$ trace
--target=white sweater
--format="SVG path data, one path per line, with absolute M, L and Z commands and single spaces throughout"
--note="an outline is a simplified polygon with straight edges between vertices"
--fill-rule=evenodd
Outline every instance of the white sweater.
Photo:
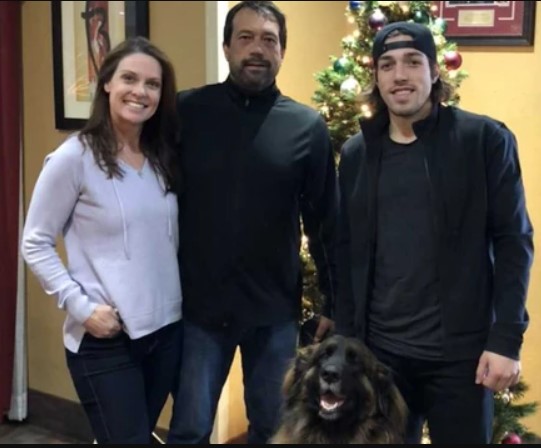
M 124 324 L 126 333 L 133 339 L 141 337 L 181 318 L 182 296 L 177 256 L 178 242 L 177 197 L 171 193 L 164 195 L 163 183 L 147 161 L 139 172 L 121 161 L 120 165 L 124 172 L 124 179 L 110 178 L 96 165 L 91 149 L 85 149 L 76 136 L 72 136 L 47 157 L 41 173 L 36 183 L 25 223 L 21 247 L 23 257 L 47 294 L 56 295 L 59 308 L 67 311 L 64 327 L 64 344 L 71 352 L 77 352 L 85 330 L 82 324 L 91 315 L 98 304 L 107 304 L 117 309 Z M 63 234 L 68 262 L 66 269 L 56 250 L 56 238 Z

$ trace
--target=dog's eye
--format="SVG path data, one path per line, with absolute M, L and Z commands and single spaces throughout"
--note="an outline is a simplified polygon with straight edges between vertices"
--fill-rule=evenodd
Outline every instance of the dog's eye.
M 356 365 L 359 364 L 359 357 L 356 351 L 352 350 L 347 350 L 346 355 L 347 362 L 350 364 Z
M 333 345 L 328 345 L 326 346 L 321 348 L 321 349 L 317 355 L 317 360 L 320 362 L 329 358 L 332 357 L 335 351 L 335 346 Z
M 327 358 L 332 356 L 335 352 L 336 351 L 336 347 L 333 345 L 328 345 L 325 349 L 323 356 Z

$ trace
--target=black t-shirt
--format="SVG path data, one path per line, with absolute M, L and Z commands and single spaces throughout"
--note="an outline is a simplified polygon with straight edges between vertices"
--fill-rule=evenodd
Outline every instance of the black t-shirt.
M 426 359 L 439 359 L 441 355 L 442 334 L 441 329 L 441 309 L 437 291 L 436 241 L 433 222 L 434 211 L 430 207 L 430 186 L 423 146 L 418 141 L 408 144 L 398 144 L 388 137 L 384 140 L 377 196 L 377 229 L 373 286 L 369 317 L 369 339 L 371 345 L 404 356 Z

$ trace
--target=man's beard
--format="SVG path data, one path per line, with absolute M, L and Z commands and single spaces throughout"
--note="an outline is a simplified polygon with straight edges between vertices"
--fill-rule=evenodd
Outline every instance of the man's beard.
M 233 69 L 231 74 L 234 80 L 238 83 L 241 88 L 251 92 L 258 92 L 273 84 L 275 76 L 270 63 L 261 59 L 249 59 L 241 62 L 241 65 Z M 249 73 L 250 68 L 248 66 L 252 64 L 261 64 L 260 73 Z

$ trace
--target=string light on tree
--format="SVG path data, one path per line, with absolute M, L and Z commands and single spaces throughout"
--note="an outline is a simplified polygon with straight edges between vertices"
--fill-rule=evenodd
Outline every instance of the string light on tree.
M 402 9 L 403 13 L 408 13 L 409 11 L 409 1 L 399 1 L 397 2 L 400 8 Z
M 365 55 L 361 58 L 360 62 L 363 67 L 368 68 L 372 68 L 373 66 L 373 61 L 371 57 Z

